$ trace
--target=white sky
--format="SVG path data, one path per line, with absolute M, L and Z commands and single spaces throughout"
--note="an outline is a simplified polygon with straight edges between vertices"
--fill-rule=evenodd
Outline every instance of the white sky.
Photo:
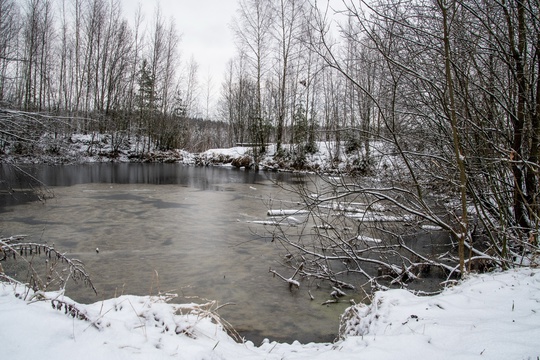
M 145 22 L 150 25 L 154 17 L 156 7 L 158 2 L 165 20 L 173 16 L 176 22 L 176 27 L 181 37 L 180 50 L 183 63 L 189 61 L 192 55 L 199 65 L 198 74 L 202 94 L 206 94 L 207 82 L 209 75 L 212 80 L 212 89 L 214 98 L 218 95 L 227 63 L 234 55 L 235 51 L 233 34 L 230 28 L 237 6 L 237 0 L 124 0 L 124 13 L 127 19 L 132 20 L 139 3 L 142 5 Z

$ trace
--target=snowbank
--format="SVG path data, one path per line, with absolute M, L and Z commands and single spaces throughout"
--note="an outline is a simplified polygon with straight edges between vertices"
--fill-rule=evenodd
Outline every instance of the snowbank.
M 18 298 L 14 294 L 24 292 L 23 288 L 5 284 L 0 285 L 0 342 L 3 352 L 11 359 L 45 358 L 54 359 L 152 359 L 172 357 L 180 359 L 331 359 L 416 359 L 420 357 L 431 359 L 536 359 L 540 354 L 540 271 L 535 269 L 523 269 L 471 277 L 466 281 L 434 297 L 418 297 L 404 290 L 393 290 L 377 293 L 371 305 L 351 306 L 344 315 L 341 327 L 343 339 L 333 344 L 285 344 L 266 341 L 258 347 L 248 341 L 243 344 L 235 342 L 216 321 L 212 311 L 195 304 L 177 305 L 166 303 L 163 298 L 151 297 L 123 296 L 89 305 L 76 304 L 66 297 L 51 293 L 46 294 L 48 300 L 32 302 Z
M 446 289 L 442 294 L 431 297 L 418 297 L 404 290 L 394 290 L 376 293 L 371 306 L 355 306 L 348 309 L 343 316 L 342 330 L 344 338 L 343 349 L 356 349 L 368 358 L 385 359 L 399 358 L 404 359 L 416 358 L 421 354 L 423 358 L 434 359 L 473 359 L 477 358 L 492 359 L 537 359 L 540 353 L 540 271 L 530 269 L 474 276 L 458 286 Z

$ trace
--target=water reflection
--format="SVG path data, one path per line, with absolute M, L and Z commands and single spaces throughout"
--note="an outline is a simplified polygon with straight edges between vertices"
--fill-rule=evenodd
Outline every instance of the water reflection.
M 49 166 L 40 166 L 33 170 L 34 175 L 50 186 L 69 186 L 77 184 L 90 183 L 133 184 L 144 184 L 165 185 L 174 184 L 192 187 L 203 190 L 212 189 L 216 184 L 231 183 L 237 183 L 252 184 L 268 178 L 269 174 L 264 172 L 256 172 L 220 167 L 193 167 L 174 164 L 133 164 L 129 163 L 121 164 L 106 164 L 100 163 L 59 167 Z

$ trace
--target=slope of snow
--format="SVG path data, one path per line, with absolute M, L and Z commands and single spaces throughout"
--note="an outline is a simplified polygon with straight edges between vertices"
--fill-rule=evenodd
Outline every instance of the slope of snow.
M 163 298 L 151 297 L 123 296 L 89 305 L 76 304 L 60 294 L 46 293 L 47 300 L 37 301 L 22 300 L 14 295 L 24 292 L 24 288 L 0 283 L 0 342 L 3 352 L 11 359 L 45 358 L 52 359 L 159 359 L 172 357 L 176 359 L 378 359 L 521 359 L 538 359 L 540 351 L 540 269 L 522 269 L 474 276 L 434 297 L 418 297 L 404 290 L 392 290 L 376 294 L 371 305 L 354 305 L 345 312 L 341 326 L 343 339 L 333 344 L 285 344 L 267 341 L 257 347 L 249 341 L 243 344 L 237 343 L 226 333 L 208 309 L 194 304 L 176 305 L 165 302 Z M 74 309 L 76 316 L 88 319 L 82 320 L 68 315 Z M 66 314 L 66 303 L 71 306 Z

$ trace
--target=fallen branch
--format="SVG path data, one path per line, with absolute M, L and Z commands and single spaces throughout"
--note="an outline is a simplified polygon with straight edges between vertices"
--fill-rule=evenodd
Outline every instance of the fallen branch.
M 293 279 L 303 268 L 304 264 L 303 262 L 296 270 L 295 272 L 290 278 L 286 278 L 280 274 L 276 271 L 271 269 L 270 267 L 269 272 L 273 274 L 274 278 L 276 276 L 278 277 L 287 283 L 288 283 L 290 291 L 294 287 L 298 288 L 301 286 L 300 285 L 299 281 Z

